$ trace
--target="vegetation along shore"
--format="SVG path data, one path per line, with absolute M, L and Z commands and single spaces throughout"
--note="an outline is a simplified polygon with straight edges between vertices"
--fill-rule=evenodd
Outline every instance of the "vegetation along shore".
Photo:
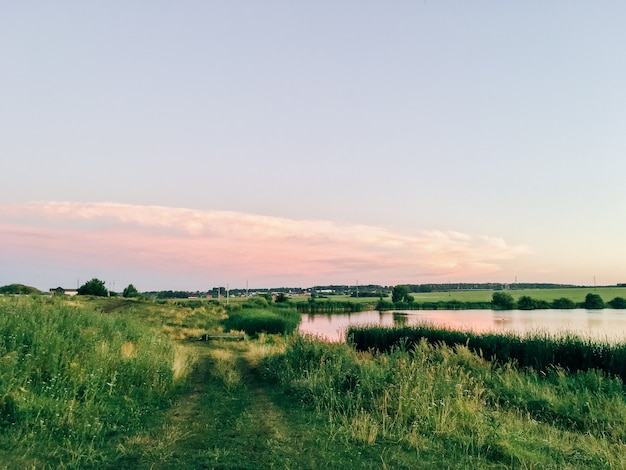
M 144 297 L 47 296 L 32 293 L 0 296 L 0 469 L 44 468 L 218 468 L 222 469 L 291 468 L 314 469 L 329 465 L 350 469 L 381 468 L 626 468 L 626 407 L 624 383 L 625 344 L 608 344 L 572 337 L 481 335 L 422 326 L 407 328 L 352 327 L 346 343 L 332 343 L 297 334 L 299 301 L 256 296 L 235 301 L 223 299 L 148 299 Z

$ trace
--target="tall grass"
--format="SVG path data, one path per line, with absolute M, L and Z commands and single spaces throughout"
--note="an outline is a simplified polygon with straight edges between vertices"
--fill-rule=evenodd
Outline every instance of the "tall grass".
M 626 463 L 622 450 L 626 434 L 626 405 L 623 399 L 623 383 L 618 379 L 611 379 L 596 371 L 569 375 L 556 368 L 546 374 L 523 372 L 510 365 L 500 366 L 485 360 L 464 346 L 434 346 L 422 340 L 409 347 L 404 343 L 382 355 L 356 351 L 347 344 L 328 344 L 314 338 L 296 336 L 288 345 L 285 353 L 268 357 L 260 365 L 270 379 L 274 380 L 296 399 L 327 417 L 333 435 L 344 436 L 347 445 L 367 446 L 395 442 L 414 450 L 424 466 L 468 468 L 623 468 Z
M 275 307 L 271 309 L 265 308 L 245 308 L 234 309 L 230 310 L 228 316 L 223 322 L 225 330 L 243 331 L 250 336 L 255 336 L 261 333 L 270 334 L 287 334 L 293 332 L 297 327 L 300 321 L 300 314 L 294 309 L 289 307 L 285 308 Z
M 10 448 L 27 460 L 12 464 L 17 467 L 41 459 L 53 466 L 81 467 L 98 464 L 104 458 L 100 451 L 105 441 L 143 425 L 152 412 L 168 404 L 176 385 L 174 374 L 181 378 L 189 368 L 181 351 L 174 348 L 168 338 L 122 316 L 104 315 L 88 308 L 73 306 L 60 300 L 48 298 L 0 298 L 0 450 Z
M 451 347 L 462 345 L 490 360 L 495 360 L 502 364 L 514 361 L 518 366 L 531 368 L 544 372 L 555 367 L 560 367 L 572 372 L 594 369 L 626 380 L 626 343 L 612 344 L 570 334 L 555 336 L 539 332 L 520 337 L 512 333 L 504 334 L 477 334 L 470 331 L 461 331 L 439 328 L 426 324 L 414 326 L 393 327 L 367 326 L 350 326 L 345 334 L 358 350 L 388 351 L 402 344 L 413 345 L 423 340 L 433 344 L 444 344 Z
M 352 313 L 359 312 L 370 309 L 374 306 L 374 302 L 366 303 L 355 301 L 345 301 L 331 300 L 319 301 L 311 299 L 307 302 L 296 303 L 297 310 L 301 313 L 308 313 L 312 314 L 323 313 Z

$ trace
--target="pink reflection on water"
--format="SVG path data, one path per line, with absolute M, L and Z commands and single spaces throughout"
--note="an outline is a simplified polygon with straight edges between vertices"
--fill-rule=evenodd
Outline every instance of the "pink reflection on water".
M 300 333 L 318 336 L 329 341 L 344 341 L 346 329 L 351 325 L 402 326 L 411 326 L 425 323 L 457 330 L 469 330 L 479 333 L 493 332 L 500 333 L 509 332 L 522 335 L 529 333 L 542 332 L 554 335 L 573 334 L 598 340 L 613 342 L 626 342 L 626 312 L 612 309 L 596 310 L 575 309 L 571 310 L 496 311 L 488 310 L 452 310 L 383 312 L 371 311 L 348 314 L 316 315 L 303 314 L 299 329 Z

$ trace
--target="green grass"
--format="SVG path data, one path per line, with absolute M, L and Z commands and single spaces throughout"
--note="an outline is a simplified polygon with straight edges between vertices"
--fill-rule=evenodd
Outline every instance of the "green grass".
M 412 347 L 422 341 L 435 345 L 444 344 L 450 347 L 465 346 L 474 353 L 501 364 L 514 363 L 519 367 L 528 368 L 543 372 L 556 368 L 562 368 L 570 372 L 585 371 L 592 369 L 626 381 L 626 343 L 613 344 L 567 334 L 555 336 L 539 332 L 522 336 L 511 333 L 501 334 L 487 333 L 479 334 L 468 331 L 460 331 L 437 327 L 427 324 L 413 326 L 395 327 L 365 326 L 352 326 L 347 329 L 346 336 L 356 349 L 362 351 L 373 350 L 387 352 L 399 347 Z
M 223 321 L 225 330 L 238 331 L 242 331 L 251 336 L 255 336 L 260 333 L 271 334 L 288 334 L 293 332 L 297 327 L 300 321 L 300 314 L 293 308 L 286 306 L 283 308 L 251 308 L 235 309 L 229 312 L 228 318 Z
M 210 300 L 199 300 L 195 299 L 185 300 L 160 300 L 84 297 L 63 298 L 64 302 L 77 306 L 88 306 L 106 313 L 110 313 L 135 319 L 140 323 L 152 331 L 165 333 L 173 340 L 197 339 L 208 333 L 223 330 L 222 322 L 227 316 L 226 306 Z
M 243 469 L 270 468 L 434 468 L 626 468 L 623 444 L 626 440 L 626 406 L 623 381 L 593 369 L 571 373 L 561 367 L 548 367 L 543 370 L 519 368 L 514 361 L 488 361 L 464 345 L 450 346 L 401 342 L 387 353 L 360 352 L 348 344 L 330 344 L 309 337 L 259 334 L 240 342 L 190 340 L 225 329 L 224 320 L 246 314 L 261 318 L 268 314 L 294 316 L 295 308 L 262 305 L 257 301 L 226 306 L 200 300 L 194 302 L 88 298 L 10 297 L 0 300 L 0 469 L 24 468 Z
M 626 298 L 626 288 L 622 287 L 601 287 L 595 288 L 591 287 L 577 288 L 547 289 L 534 289 L 508 290 L 504 291 L 512 296 L 516 301 L 523 296 L 529 296 L 535 299 L 551 302 L 556 299 L 563 298 L 567 298 L 577 303 L 584 302 L 585 296 L 589 293 L 599 294 L 606 302 L 616 297 L 622 297 Z M 471 291 L 473 290 L 461 291 L 452 290 L 448 292 L 411 293 L 416 302 L 432 302 L 456 300 L 463 302 L 490 302 L 495 291 L 489 290 Z
M 626 298 L 626 287 L 576 287 L 572 288 L 548 289 L 522 289 L 518 290 L 514 289 L 503 291 L 512 295 L 516 301 L 522 296 L 528 296 L 538 300 L 552 301 L 561 298 L 568 298 L 575 302 L 583 302 L 588 293 L 599 294 L 606 302 L 616 297 Z M 448 292 L 411 293 L 416 302 L 434 302 L 455 300 L 463 302 L 490 302 L 495 290 L 452 290 Z M 379 298 L 365 297 L 356 298 L 345 295 L 332 295 L 324 299 L 319 299 L 319 301 L 327 300 L 341 302 L 345 301 L 375 305 Z M 309 297 L 292 297 L 289 302 L 299 303 L 307 301 Z M 388 295 L 385 300 L 391 300 Z
M 177 363 L 180 371 L 185 366 L 177 356 L 177 350 L 167 336 L 155 333 L 130 318 L 117 315 L 107 315 L 88 307 L 44 297 L 36 298 L 0 298 L 0 462 L 13 468 L 48 466 L 74 468 L 96 467 L 107 460 L 106 450 L 117 438 L 145 425 L 154 411 L 168 406 L 176 388 Z
M 626 438 L 624 388 L 622 380 L 609 378 L 597 371 L 574 374 L 555 369 L 547 373 L 523 372 L 510 364 L 498 365 L 484 360 L 464 347 L 434 346 L 422 341 L 409 349 L 398 348 L 384 354 L 359 353 L 346 344 L 327 344 L 317 339 L 300 337 L 292 340 L 284 353 L 268 357 L 262 364 L 266 374 L 306 408 L 327 419 L 330 439 L 337 445 L 349 446 L 355 450 L 375 449 L 383 453 L 390 468 L 624 468 L 623 442 Z M 414 453 L 407 461 L 406 449 Z

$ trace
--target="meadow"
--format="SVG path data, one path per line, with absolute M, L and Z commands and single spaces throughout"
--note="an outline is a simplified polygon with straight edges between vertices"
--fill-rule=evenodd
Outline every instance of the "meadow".
M 521 364 L 514 356 L 496 358 L 476 351 L 470 343 L 404 339 L 379 350 L 347 343 L 329 343 L 293 333 L 298 313 L 294 305 L 274 305 L 261 297 L 228 303 L 196 299 L 163 301 L 93 297 L 0 296 L 0 469 L 27 468 L 224 468 L 318 468 L 329 465 L 345 468 L 626 468 L 626 405 L 622 378 L 600 369 L 572 370 L 555 362 L 539 368 Z M 207 335 L 234 330 L 243 331 L 244 341 L 198 340 Z
M 154 412 L 169 406 L 178 386 L 183 385 L 190 366 L 190 358 L 165 335 L 151 330 L 128 317 L 104 315 L 77 301 L 65 302 L 48 296 L 0 298 L 0 465 L 10 468 L 66 466 L 70 468 L 99 464 L 106 459 L 102 452 L 105 442 L 126 434 L 143 425 Z
M 451 290 L 447 292 L 413 293 L 411 294 L 417 302 L 433 302 L 455 300 L 463 302 L 490 302 L 494 292 L 505 292 L 511 295 L 516 301 L 523 296 L 528 296 L 534 299 L 550 302 L 562 298 L 566 298 L 578 303 L 583 302 L 587 294 L 590 293 L 600 295 L 606 302 L 616 297 L 622 297 L 626 298 L 626 287 L 575 287 L 571 288 L 541 289 L 512 289 L 503 291 L 485 290 Z
M 501 292 L 511 295 L 515 302 L 524 297 L 529 297 L 534 300 L 551 304 L 556 300 L 563 299 L 571 300 L 575 304 L 584 303 L 586 296 L 590 293 L 601 296 L 605 303 L 617 297 L 626 298 L 626 287 L 581 287 L 542 289 L 475 290 L 455 290 L 452 286 L 449 291 L 425 292 L 415 292 L 410 294 L 414 299 L 415 303 L 425 305 L 430 308 L 458 309 L 469 308 L 491 308 L 490 304 L 494 293 Z M 308 297 L 291 297 L 291 302 L 297 305 L 300 311 L 304 313 L 322 313 L 330 311 L 335 313 L 344 312 L 355 312 L 375 309 L 380 298 L 368 297 L 355 297 L 344 295 L 329 295 L 315 300 L 316 310 L 304 306 L 311 303 Z M 382 299 L 389 307 L 391 298 L 387 296 Z M 408 309 L 408 304 L 396 308 Z
M 551 301 L 556 299 L 565 297 L 577 302 L 583 302 L 587 293 L 593 293 L 601 295 L 606 301 L 616 297 L 626 297 L 626 287 L 582 287 L 539 289 L 510 289 L 503 291 L 510 294 L 516 299 L 524 295 L 541 300 Z M 503 292 L 494 290 L 459 290 L 452 287 L 447 291 L 425 292 L 411 292 L 416 301 L 446 301 L 452 299 L 462 301 L 490 302 L 494 292 Z M 375 304 L 379 297 L 354 297 L 346 295 L 327 295 L 316 299 L 320 302 L 329 300 L 342 302 L 346 301 Z M 310 297 L 300 296 L 290 297 L 291 302 L 307 302 Z M 386 299 L 391 298 L 386 295 Z

